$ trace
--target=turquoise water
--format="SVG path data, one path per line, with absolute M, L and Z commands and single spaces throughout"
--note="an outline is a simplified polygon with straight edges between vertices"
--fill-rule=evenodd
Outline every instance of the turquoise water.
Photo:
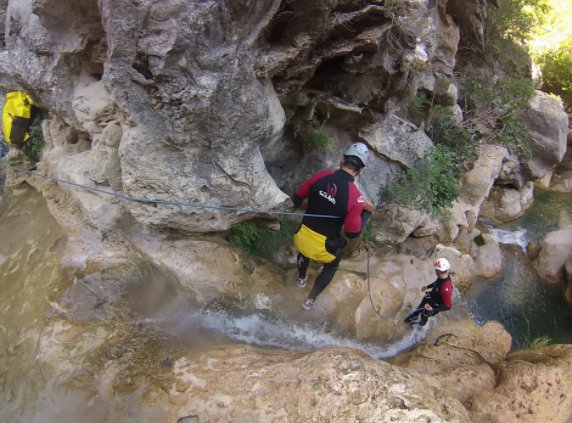
M 572 307 L 565 302 L 559 289 L 553 289 L 537 277 L 522 247 L 529 241 L 542 240 L 549 232 L 572 224 L 572 195 L 541 192 L 537 192 L 532 207 L 520 218 L 508 224 L 496 227 L 502 232 L 498 238 L 502 243 L 504 266 L 501 275 L 493 279 L 478 278 L 465 298 L 469 310 L 478 324 L 492 319 L 501 322 L 513 337 L 513 350 L 525 348 L 533 344 L 536 339 L 548 338 L 551 343 L 563 343 L 572 344 Z

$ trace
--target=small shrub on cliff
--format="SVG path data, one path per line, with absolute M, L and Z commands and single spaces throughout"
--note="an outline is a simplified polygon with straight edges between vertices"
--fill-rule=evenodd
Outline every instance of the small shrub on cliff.
M 230 243 L 243 251 L 250 256 L 256 256 L 270 258 L 280 245 L 289 242 L 294 232 L 287 220 L 280 220 L 280 230 L 276 231 L 261 227 L 253 220 L 239 223 L 233 226 L 227 238 Z
M 325 151 L 329 144 L 329 140 L 326 134 L 323 133 L 319 124 L 314 120 L 309 121 L 295 121 L 290 123 L 287 129 L 290 135 L 301 144 L 305 151 L 315 151 L 313 150 Z
M 326 151 L 328 144 L 328 139 L 326 135 L 321 132 L 312 132 L 307 138 L 306 143 L 307 147 L 311 150 L 315 150 Z
M 37 108 L 35 114 L 35 116 L 30 126 L 30 139 L 24 144 L 23 151 L 29 158 L 35 162 L 38 162 L 42 157 L 45 146 L 45 142 L 41 125 L 43 120 L 47 118 L 48 114 L 45 110 Z
M 454 152 L 447 145 L 437 145 L 431 152 L 423 163 L 416 167 L 409 168 L 400 175 L 400 179 L 394 183 L 382 188 L 382 196 L 389 202 L 393 202 L 425 212 L 438 219 L 447 220 L 451 217 L 447 210 L 458 196 L 459 192 L 459 182 L 452 165 L 454 158 Z
M 521 110 L 527 105 L 528 101 L 533 94 L 533 89 L 531 81 L 514 78 L 495 78 L 491 81 L 483 82 L 472 79 L 467 80 L 461 87 L 460 101 L 464 108 L 466 126 L 479 129 L 483 142 L 490 144 L 499 144 L 508 148 L 511 152 L 530 157 L 530 134 L 520 118 Z
M 451 157 L 450 165 L 456 176 L 461 177 L 465 172 L 472 167 L 477 157 L 477 139 L 473 131 L 466 127 L 455 123 L 450 115 L 450 111 L 438 107 L 434 107 L 435 111 L 433 112 L 426 131 L 428 135 L 432 138 L 435 144 L 443 145 L 447 147 Z

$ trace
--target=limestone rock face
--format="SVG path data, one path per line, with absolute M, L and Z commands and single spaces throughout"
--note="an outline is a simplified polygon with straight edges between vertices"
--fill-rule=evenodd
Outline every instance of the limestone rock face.
M 477 328 L 469 321 L 448 322 L 433 329 L 426 339 L 424 343 L 409 352 L 400 355 L 390 360 L 391 363 L 414 370 L 420 374 L 422 378 L 451 394 L 464 404 L 476 394 L 493 390 L 496 385 L 493 365 L 498 362 L 502 362 L 510 349 L 511 338 L 501 325 L 494 323 L 489 323 L 482 327 Z M 484 339 L 492 341 L 487 345 L 480 342 Z
M 572 192 L 572 149 L 569 148 L 570 144 L 569 142 L 567 152 L 562 162 L 555 168 L 554 172 L 550 176 L 549 181 L 544 188 L 552 191 L 564 193 L 568 193 Z
M 572 227 L 568 227 L 557 231 L 550 232 L 540 243 L 540 250 L 538 256 L 533 262 L 533 266 L 542 278 L 552 283 L 559 283 L 563 281 L 564 277 L 564 268 L 566 263 L 572 252 Z
M 508 356 L 506 361 L 495 366 L 498 383 L 493 392 L 483 392 L 475 396 L 469 401 L 471 418 L 475 421 L 488 421 L 493 423 L 550 421 L 566 423 L 572 418 L 572 399 L 569 394 L 572 387 L 571 371 L 572 367 L 572 349 L 570 345 L 554 345 L 539 350 L 529 351 L 520 351 Z
M 481 215 L 492 218 L 496 222 L 508 222 L 522 216 L 527 209 L 532 205 L 533 199 L 534 186 L 533 182 L 529 181 L 525 185 L 521 190 L 510 188 L 494 187 L 492 191 L 481 209 Z
M 470 422 L 467 412 L 460 403 L 425 383 L 419 383 L 404 370 L 381 361 L 376 361 L 354 350 L 334 348 L 321 350 L 310 354 L 278 353 L 262 352 L 248 346 L 214 350 L 199 357 L 183 357 L 175 362 L 173 370 L 177 380 L 169 390 L 169 397 L 178 418 L 194 418 L 200 421 L 228 421 L 261 422 L 343 421 L 349 417 L 365 421 L 392 422 L 415 422 L 422 418 L 437 422 Z
M 531 134 L 531 148 L 532 158 L 528 161 L 527 166 L 530 173 L 534 178 L 539 179 L 543 177 L 559 163 L 561 162 L 565 155 L 567 146 L 568 124 L 568 116 L 560 102 L 546 93 L 536 91 L 534 96 L 530 99 L 528 109 L 524 112 L 523 119 Z
M 454 107 L 458 91 L 452 81 L 459 30 L 449 17 L 444 20 L 436 8 L 421 1 L 404 2 L 390 9 L 383 5 L 363 5 L 350 1 L 282 2 L 274 0 L 257 2 L 175 1 L 102 1 L 42 0 L 33 2 L 0 3 L 0 11 L 6 15 L 5 46 L 0 53 L 1 93 L 15 89 L 25 89 L 50 116 L 44 129 L 49 139 L 44 162 L 52 176 L 149 201 L 126 201 L 109 212 L 100 202 L 112 200 L 101 192 L 83 196 L 70 186 L 63 188 L 76 200 L 90 225 L 114 229 L 128 214 L 142 224 L 191 232 L 222 231 L 256 213 L 228 211 L 220 206 L 263 211 L 289 209 L 288 195 L 308 175 L 294 169 L 338 166 L 341 149 L 359 139 L 370 140 L 360 135 L 361 128 L 375 128 L 374 134 L 395 134 L 400 141 L 389 150 L 372 137 L 372 172 L 360 182 L 372 201 L 379 195 L 379 187 L 398 171 L 397 162 L 411 165 L 432 144 L 415 125 L 405 125 L 419 140 L 411 144 L 394 114 L 418 88 L 437 93 L 449 107 Z M 310 153 L 307 143 L 323 132 L 329 140 L 325 152 Z M 153 200 L 190 204 L 156 206 Z
M 555 345 L 531 351 L 521 351 L 507 355 L 510 349 L 510 337 L 501 325 L 491 322 L 478 329 L 469 324 L 457 323 L 440 326 L 430 333 L 425 342 L 411 351 L 394 358 L 390 362 L 419 373 L 428 382 L 461 401 L 469 412 L 472 421 L 501 423 L 548 421 L 567 423 L 572 416 L 572 401 L 570 397 L 572 364 L 572 349 L 570 345 Z M 488 340 L 490 344 L 484 350 L 479 338 Z
M 565 298 L 569 304 L 572 304 L 572 279 L 570 270 L 572 261 L 572 227 L 570 226 L 563 229 L 551 232 L 539 243 L 538 252 L 532 262 L 534 268 L 539 276 L 548 283 L 561 287 Z

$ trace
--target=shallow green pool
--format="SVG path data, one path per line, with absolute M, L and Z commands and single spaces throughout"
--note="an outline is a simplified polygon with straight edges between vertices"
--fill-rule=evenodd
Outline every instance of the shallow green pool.
M 549 339 L 551 343 L 572 343 L 572 307 L 565 302 L 560 291 L 549 287 L 537 277 L 524 250 L 526 243 L 535 240 L 542 240 L 551 231 L 572 225 L 572 195 L 541 192 L 537 192 L 532 207 L 521 218 L 496 228 L 500 231 L 494 235 L 503 243 L 504 268 L 498 277 L 492 279 L 478 278 L 470 291 L 465 296 L 467 306 L 476 321 L 482 323 L 491 320 L 500 321 L 513 336 L 513 349 L 525 348 L 542 338 Z

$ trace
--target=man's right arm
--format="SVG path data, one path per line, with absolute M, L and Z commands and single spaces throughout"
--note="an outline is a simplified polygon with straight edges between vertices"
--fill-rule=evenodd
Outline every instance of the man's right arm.
M 291 198 L 293 203 L 295 207 L 299 207 L 304 199 L 308 197 L 311 191 L 311 186 L 318 180 L 325 176 L 334 173 L 330 170 L 324 170 L 316 173 L 302 184 L 302 185 Z

